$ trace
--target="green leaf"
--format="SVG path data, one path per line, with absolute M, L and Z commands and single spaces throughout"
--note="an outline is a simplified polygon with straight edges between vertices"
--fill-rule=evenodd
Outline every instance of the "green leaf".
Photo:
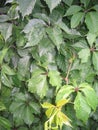
M 69 33 L 70 30 L 66 24 L 61 20 L 60 20 L 56 23 L 57 25 L 58 26 L 67 33 Z
M 74 87 L 70 85 L 65 85 L 62 87 L 61 88 L 58 92 L 56 96 L 56 102 L 62 99 L 64 99 L 68 98 L 71 93 L 74 92 Z
M 17 0 L 19 4 L 19 6 L 20 12 L 21 12 L 23 17 L 25 17 L 27 15 L 31 14 L 36 2 L 36 0 L 27 0 L 21 1 L 23 0 Z
M 19 116 L 17 114 L 17 111 L 21 109 L 22 106 L 24 106 L 24 102 L 22 101 L 18 101 L 20 100 L 12 102 L 12 104 L 11 104 L 9 109 L 11 113 L 12 113 L 16 116 L 15 117 Z
M 46 23 L 42 20 L 38 19 L 31 19 L 30 21 L 29 19 L 28 25 L 27 23 L 23 30 L 23 32 L 27 34 L 28 33 L 32 31 L 34 29 L 32 28 L 41 27 L 39 26 L 43 27 L 45 24 Z
M 59 4 L 60 4 L 61 0 L 44 0 L 47 4 L 50 10 L 51 13 L 53 9 Z
M 24 77 L 25 77 L 27 73 L 29 70 L 29 63 L 30 57 L 29 56 L 25 56 L 21 58 L 20 57 L 18 64 L 18 74 Z
M 30 102 L 29 105 L 31 108 L 32 110 L 33 108 L 33 113 L 37 114 L 40 113 L 40 108 L 39 104 L 34 102 Z
M 6 109 L 5 105 L 3 104 L 4 103 L 0 101 L 0 111 L 2 111 Z
M 29 47 L 37 45 L 42 39 L 44 35 L 45 31 L 46 30 L 42 27 L 37 27 L 33 29 L 31 33 L 30 31 L 30 33 L 26 35 L 26 37 L 28 40 L 28 41 L 25 47 Z
M 39 49 L 38 47 L 39 51 L 38 54 L 39 52 L 39 58 L 35 58 L 38 60 L 40 60 L 41 64 L 46 66 L 43 67 L 47 67 L 49 65 L 47 64 L 54 63 L 55 63 L 55 47 L 53 43 L 51 41 L 48 36 L 44 36 L 42 40 L 41 40 L 39 44 Z M 34 57 L 34 54 L 33 55 Z
M 42 13 L 35 13 L 34 16 L 36 18 L 41 19 L 48 23 L 50 26 L 50 20 L 48 16 L 46 14 Z
M 92 46 L 96 39 L 96 34 L 90 33 L 87 34 L 87 39 L 90 46 L 92 47 Z
M 89 84 L 85 83 L 83 84 L 82 84 L 78 87 L 81 87 L 81 91 L 83 92 L 86 97 L 86 100 L 89 106 L 94 110 L 96 110 L 97 104 L 98 106 L 98 101 L 97 96 L 94 90 Z
M 90 64 L 89 61 L 83 64 L 81 64 L 80 68 L 78 64 L 77 69 L 78 67 L 80 71 L 81 70 L 79 74 L 81 79 L 81 83 L 82 82 L 86 81 L 90 83 L 91 82 L 93 82 L 95 75 L 96 75 L 94 71 L 93 70 L 93 69 Z M 88 67 L 85 67 L 86 66 Z
M 96 93 L 98 99 L 98 86 L 97 88 L 98 84 L 98 81 L 96 81 L 95 83 L 94 81 L 94 86 L 93 87 Z
M 74 29 L 69 29 L 68 27 L 65 23 L 60 20 L 56 23 L 57 27 L 58 25 L 60 29 L 61 28 L 66 34 L 69 34 L 65 37 L 67 38 L 69 38 L 67 37 L 71 35 L 73 39 L 75 35 L 76 36 L 81 36 L 79 32 L 78 32 Z
M 0 126 L 2 126 L 8 130 L 12 129 L 11 128 L 11 125 L 9 121 L 5 118 L 0 116 Z
M 2 72 L 8 75 L 15 75 L 15 74 L 14 70 L 10 68 L 7 64 L 3 64 L 2 68 Z
M 12 5 L 8 11 L 8 15 L 10 19 L 15 19 L 19 18 L 19 6 L 18 8 L 17 4 L 12 4 Z
M 26 95 L 21 92 L 19 94 L 18 92 L 15 96 L 15 101 L 18 102 L 18 101 L 25 102 L 26 98 L 27 98 Z
M 74 0 L 63 0 L 63 2 L 69 6 L 71 6 L 71 5 L 73 1 Z
M 85 21 L 86 24 L 88 29 L 89 29 L 90 33 L 98 33 L 98 12 L 93 12 L 95 11 L 91 12 L 88 12 L 86 16 Z
M 0 22 L 5 22 L 9 20 L 9 17 L 6 15 L 0 15 Z
M 0 65 L 1 65 L 6 54 L 8 50 L 8 48 L 3 48 L 0 52 Z
M 10 111 L 13 115 L 13 117 L 19 121 L 23 121 L 28 125 L 30 126 L 32 123 L 34 119 L 34 117 L 33 113 L 35 113 L 34 107 L 35 107 L 35 104 L 32 104 L 32 100 L 29 94 L 27 94 L 19 93 L 15 95 L 15 98 L 10 106 Z M 33 108 L 32 105 L 34 105 L 34 106 Z M 38 107 L 39 109 L 39 106 Z
M 87 49 L 83 49 L 78 53 L 80 60 L 81 58 L 81 63 L 86 63 L 87 62 L 90 55 L 90 49 L 86 48 Z
M 31 110 L 29 106 L 26 106 L 24 110 L 24 122 L 28 125 L 30 126 L 32 123 L 34 119 L 34 117 L 32 113 L 32 108 Z
M 75 108 L 77 118 L 81 120 L 86 123 L 89 117 L 89 115 L 91 111 L 91 110 L 87 102 L 86 103 L 86 99 L 85 99 L 83 95 L 82 97 L 82 95 L 79 91 L 75 99 L 74 104 L 74 110 Z
M 87 40 L 80 40 L 77 42 L 73 45 L 72 45 L 75 49 L 79 48 L 80 49 L 84 49 L 88 47 L 88 45 L 86 41 Z
M 12 34 L 12 24 L 10 23 L 0 23 L 0 31 L 5 40 L 6 42 L 7 40 Z
M 84 13 L 80 12 L 79 12 L 75 14 L 74 14 L 71 19 L 71 28 L 74 28 L 78 26 L 81 21 L 83 17 Z
M 44 21 L 36 19 L 31 19 L 33 20 L 29 20 L 29 22 L 25 27 L 23 31 L 24 32 L 26 33 L 26 37 L 28 40 L 28 41 L 25 47 L 35 46 L 36 45 L 40 42 L 44 35 L 45 31 L 44 25 L 45 25 Z
M 62 80 L 59 72 L 55 70 L 50 70 L 52 71 L 49 71 L 48 75 L 49 79 L 49 83 L 53 86 L 57 87 L 58 88 L 61 86 Z
M 10 88 L 12 88 L 12 86 L 11 82 L 7 76 L 3 73 L 1 75 L 1 82 L 6 86 Z
M 14 28 L 15 32 L 16 43 L 17 47 L 21 47 L 24 46 L 27 41 L 27 39 L 26 39 L 24 34 L 19 32 L 22 31 L 16 27 Z
M 46 30 L 48 34 L 48 35 L 53 42 L 57 48 L 58 50 L 60 47 L 60 46 L 63 42 L 62 32 L 60 28 L 55 26 L 56 27 L 51 28 L 47 28 L 47 30 Z
M 79 6 L 77 5 L 73 5 L 69 7 L 65 15 L 66 16 L 72 15 L 75 14 L 81 10 L 83 9 Z
M 85 7 L 88 6 L 88 5 L 90 1 L 91 0 L 80 0 L 81 2 L 82 3 L 83 3 Z
M 93 57 L 93 62 L 94 68 L 97 72 L 98 70 L 98 59 L 97 61 L 98 57 L 98 52 L 93 52 L 93 56 L 92 59 Z
M 98 4 L 97 4 L 92 7 L 92 8 L 97 11 L 98 11 Z
M 28 85 L 28 91 L 32 93 L 36 93 L 37 94 L 42 98 L 45 96 L 48 89 L 47 81 L 46 76 L 44 73 L 45 73 L 45 72 L 39 69 L 38 69 L 34 71 L 32 76 L 30 80 L 29 78 Z
M 64 57 L 64 56 L 60 54 L 61 55 L 57 55 L 56 60 L 56 62 L 60 70 L 61 69 L 64 73 L 66 70 L 66 57 Z

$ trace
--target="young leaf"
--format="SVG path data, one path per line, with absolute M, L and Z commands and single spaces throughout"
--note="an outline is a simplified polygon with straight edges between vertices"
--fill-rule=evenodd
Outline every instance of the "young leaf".
M 61 107 L 69 102 L 69 99 L 62 99 L 60 100 L 56 103 L 57 107 Z
M 71 121 L 64 113 L 60 112 L 59 112 L 57 116 L 58 116 L 59 120 L 63 123 L 61 124 L 64 124 L 71 127 L 70 121 Z
M 45 113 L 48 118 L 50 118 L 52 115 L 55 109 L 54 107 L 51 107 L 47 109 Z
M 49 79 L 49 83 L 53 86 L 57 87 L 58 88 L 61 86 L 62 80 L 59 72 L 55 70 L 50 70 L 52 71 L 49 71 L 48 75 Z
M 84 88 L 81 88 L 81 90 L 84 94 L 86 96 L 86 100 L 89 106 L 94 110 L 96 110 L 97 104 L 98 106 L 98 101 L 97 96 L 94 90 L 90 85 L 86 84 L 81 84 L 80 86 Z
M 69 100 L 65 99 L 64 99 L 60 101 L 59 100 L 56 106 L 53 105 L 49 103 L 45 103 L 45 105 L 41 107 L 48 108 L 46 111 L 46 114 L 49 119 L 47 119 L 49 120 L 45 122 L 45 129 L 48 130 L 48 127 L 54 129 L 58 129 L 60 125 L 60 127 L 61 129 L 63 124 L 71 126 L 70 122 L 71 120 L 63 113 L 61 111 L 63 105 L 69 102 Z M 53 124 L 56 126 L 52 127 L 52 125 Z
M 74 109 L 76 110 L 76 114 L 77 118 L 81 120 L 86 123 L 89 117 L 90 111 L 91 113 L 91 108 L 90 107 L 86 101 L 87 100 L 83 97 L 85 96 L 82 96 L 82 95 L 79 91 L 75 99 L 74 104 Z
M 40 105 L 44 108 L 54 108 L 55 106 L 50 103 L 46 102 Z
M 71 28 L 74 28 L 78 26 L 81 21 L 83 17 L 84 13 L 80 12 L 79 12 L 75 14 L 74 14 L 71 19 Z
M 75 14 L 81 10 L 83 9 L 79 6 L 77 5 L 73 5 L 69 7 L 65 15 L 66 16 L 72 15 Z
M 83 49 L 78 53 L 80 60 L 81 58 L 81 63 L 86 63 L 87 62 L 90 55 L 90 49 L 86 48 L 84 49 Z
M 23 0 L 17 0 L 19 4 L 19 8 L 21 13 L 22 13 L 23 19 L 24 17 L 25 16 L 31 14 L 33 9 L 36 2 L 36 0 L 27 0 L 21 1 Z
M 44 0 L 47 4 L 50 10 L 51 13 L 52 11 L 61 1 L 62 0 Z
M 94 68 L 97 72 L 98 70 L 98 52 L 93 52 L 93 56 L 92 59 L 93 57 L 93 62 Z
M 71 93 L 74 92 L 74 88 L 73 90 L 74 87 L 69 85 L 65 85 L 62 87 L 61 88 L 58 92 L 56 96 L 56 102 L 62 99 L 64 99 L 68 98 Z
M 89 29 L 90 33 L 98 33 L 98 12 L 92 11 L 93 12 L 88 12 L 86 16 L 85 21 L 86 24 L 88 29 Z

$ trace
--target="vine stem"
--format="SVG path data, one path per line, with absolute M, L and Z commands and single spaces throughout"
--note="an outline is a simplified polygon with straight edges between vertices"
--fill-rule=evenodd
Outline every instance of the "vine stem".
M 72 64 L 72 62 L 70 62 L 70 65 L 69 63 L 67 74 L 65 78 L 66 83 L 68 86 L 69 81 L 68 80 L 70 79 L 68 79 L 70 72 Z

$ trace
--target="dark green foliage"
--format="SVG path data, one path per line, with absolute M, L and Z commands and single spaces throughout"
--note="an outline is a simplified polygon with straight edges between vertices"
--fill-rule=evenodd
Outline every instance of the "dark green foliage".
M 62 108 L 63 113 L 68 116 L 69 120 L 71 119 L 71 123 L 72 127 L 66 126 L 65 120 L 65 116 L 61 113 L 55 117 L 57 117 L 61 114 L 62 116 L 62 124 L 65 123 L 63 126 L 59 125 L 64 130 L 98 130 L 98 63 L 98 0 L 31 0 L 2 0 L 0 3 L 0 130 L 43 130 L 44 128 L 44 124 L 47 119 L 45 114 L 45 110 L 42 108 L 41 104 L 48 102 L 55 105 L 58 101 L 66 98 L 70 99 L 68 104 Z M 58 121 L 56 119 L 51 122 L 55 125 Z M 55 130 L 59 130 L 58 126 Z M 50 130 L 48 128 L 44 130 Z M 50 113 L 52 111 L 49 109 Z

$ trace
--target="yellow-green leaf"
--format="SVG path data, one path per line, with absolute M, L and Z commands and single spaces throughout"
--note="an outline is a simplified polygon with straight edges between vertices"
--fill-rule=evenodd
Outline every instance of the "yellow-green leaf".
M 63 123 L 66 125 L 71 126 L 70 121 L 71 121 L 64 113 L 60 112 L 59 111 L 58 116 L 62 122 Z
M 54 108 L 55 106 L 50 103 L 46 102 L 40 105 L 44 108 Z
M 57 102 L 57 107 L 61 107 L 69 102 L 69 99 L 63 99 Z

